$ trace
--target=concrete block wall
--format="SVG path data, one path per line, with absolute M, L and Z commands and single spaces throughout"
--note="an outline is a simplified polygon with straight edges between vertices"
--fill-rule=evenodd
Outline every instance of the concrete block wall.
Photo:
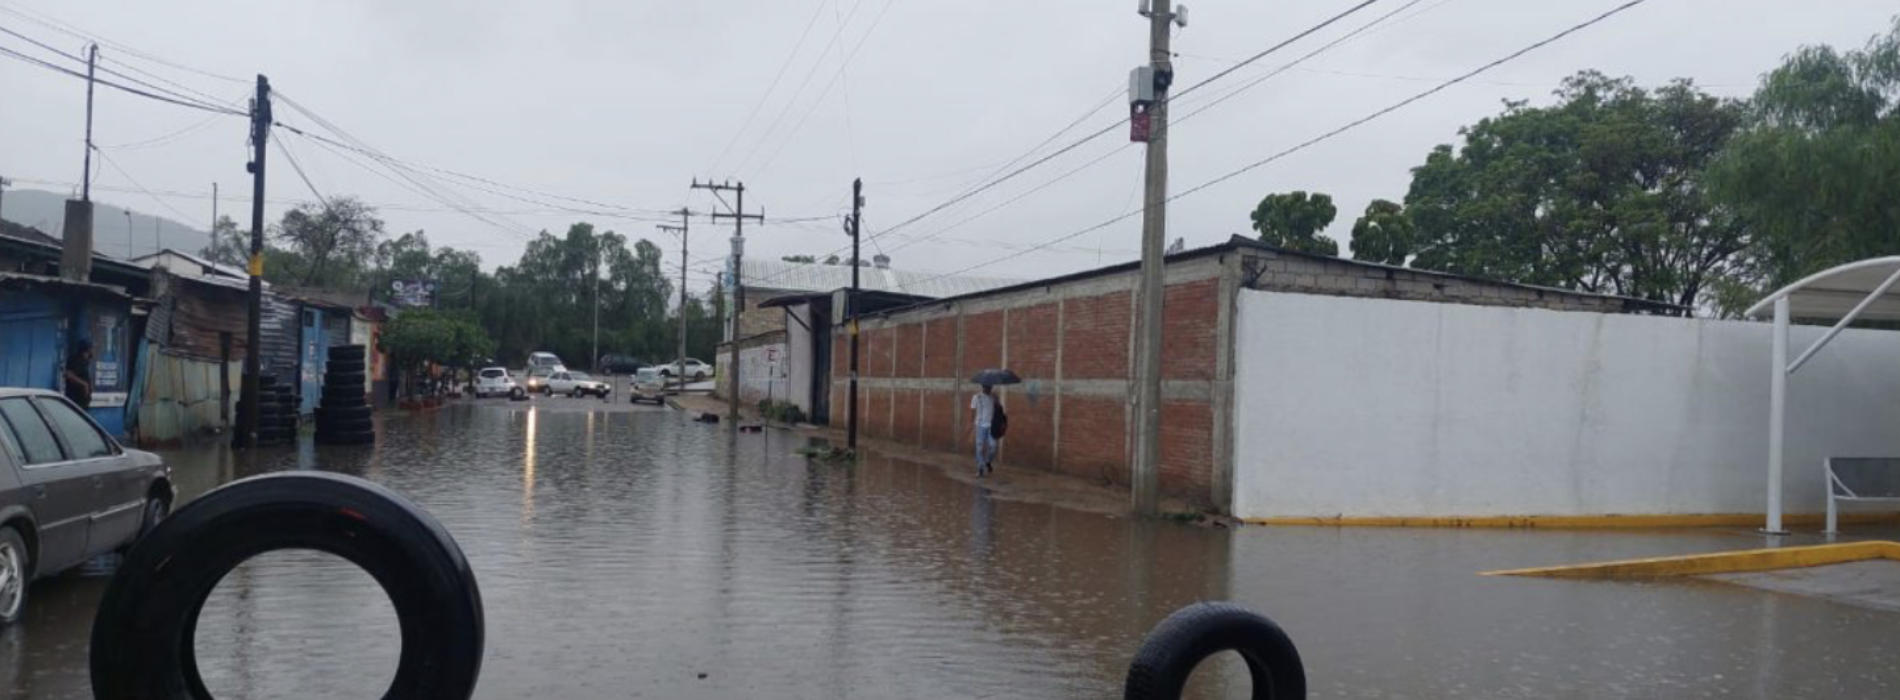
M 862 436 L 966 454 L 973 451 L 968 401 L 977 388 L 966 380 L 981 368 L 1008 367 L 1024 378 L 1024 384 L 998 389 L 1012 422 L 1000 454 L 999 468 L 1046 470 L 1124 486 L 1129 481 L 1130 399 L 1138 274 L 1131 270 L 929 305 L 863 319 L 860 342 L 860 427 Z M 1217 424 L 1231 407 L 1229 375 L 1223 364 L 1231 304 L 1222 303 L 1222 290 L 1234 288 L 1238 257 L 1227 255 L 1173 261 L 1167 269 L 1161 490 L 1164 494 L 1201 506 L 1226 508 L 1226 497 L 1215 485 L 1228 482 L 1219 463 L 1227 451 L 1215 448 Z M 849 344 L 843 328 L 833 336 L 831 424 L 842 428 L 846 423 Z
M 1367 264 L 1331 258 L 1322 258 L 1267 251 L 1250 251 L 1248 260 L 1242 265 L 1250 275 L 1259 274 L 1248 288 L 1260 290 L 1325 295 L 1457 303 L 1474 305 L 1620 313 L 1628 310 L 1624 300 L 1613 297 L 1490 282 L 1424 271 Z

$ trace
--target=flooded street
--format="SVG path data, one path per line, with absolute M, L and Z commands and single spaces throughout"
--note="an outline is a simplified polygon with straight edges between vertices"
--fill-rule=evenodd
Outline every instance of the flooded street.
M 938 468 L 873 455 L 855 466 L 813 462 L 793 453 L 807 438 L 785 432 L 742 434 L 670 411 L 561 399 L 486 403 L 385 419 L 380 444 L 363 448 L 300 447 L 238 455 L 220 449 L 168 453 L 186 499 L 233 478 L 274 471 L 321 468 L 370 478 L 405 493 L 445 524 L 474 564 L 486 609 L 488 646 L 477 697 L 591 700 L 595 698 L 1119 698 L 1126 665 L 1143 634 L 1175 608 L 1200 599 L 1232 599 L 1278 619 L 1301 647 L 1314 697 L 1467 698 L 1723 697 L 1893 697 L 1900 689 L 1900 614 L 1711 582 L 1641 584 L 1479 577 L 1490 569 L 1755 546 L 1760 540 L 1741 532 L 1612 533 L 1252 527 L 1236 531 L 1130 520 L 994 498 L 987 489 L 944 476 Z M 399 639 L 387 599 L 367 575 L 328 555 L 281 551 L 247 563 L 225 579 L 208 603 L 196 639 L 205 682 L 222 697 L 378 697 L 393 674 Z M 106 580 L 98 565 L 35 586 L 26 623 L 0 632 L 0 696 L 41 699 L 89 697 L 86 654 L 92 611 Z M 1245 697 L 1245 677 L 1227 662 L 1196 676 L 1195 696 Z

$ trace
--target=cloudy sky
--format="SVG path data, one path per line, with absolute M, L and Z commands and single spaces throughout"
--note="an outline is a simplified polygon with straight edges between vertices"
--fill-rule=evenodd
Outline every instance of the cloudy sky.
M 1140 217 L 1088 230 L 1139 205 L 1142 152 L 1120 128 L 976 196 L 885 233 L 993 176 L 1071 123 L 1080 124 L 1037 150 L 1030 160 L 1125 118 L 1126 71 L 1146 59 L 1147 27 L 1132 1 L 773 0 L 674 2 L 321 1 L 317 2 L 0 0 L 0 26 L 77 54 L 87 34 L 102 39 L 105 66 L 198 99 L 242 107 L 257 73 L 313 116 L 279 104 L 277 120 L 336 141 L 358 143 L 412 167 L 401 175 L 363 155 L 279 130 L 277 135 L 323 195 L 352 194 L 379 206 L 392 232 L 426 229 L 433 241 L 477 250 L 489 266 L 514 262 L 528 236 L 581 220 L 658 243 L 677 261 L 678 242 L 654 230 L 657 213 L 685 206 L 703 213 L 723 205 L 687 188 L 693 178 L 744 181 L 747 210 L 763 207 L 766 223 L 747 226 L 748 255 L 827 254 L 848 243 L 836 223 L 855 175 L 866 180 L 871 253 L 883 249 L 904 269 L 1037 277 L 1134 259 Z M 1247 230 L 1247 213 L 1263 194 L 1304 188 L 1333 194 L 1341 215 L 1329 233 L 1344 242 L 1353 218 L 1375 197 L 1398 199 L 1427 151 L 1509 99 L 1545 100 L 1561 78 L 1587 67 L 1653 84 L 1688 76 L 1718 95 L 1744 97 L 1777 59 L 1801 44 L 1857 46 L 1890 23 L 1893 0 L 1652 0 L 1600 24 L 1359 128 L 1174 202 L 1168 236 L 1206 245 Z M 1383 0 L 1178 101 L 1176 117 L 1211 105 L 1173 130 L 1171 191 L 1181 192 L 1335 128 L 1619 5 L 1623 0 Z M 221 183 L 223 212 L 242 213 L 248 195 L 246 121 L 101 90 L 95 135 L 111 164 L 100 168 L 98 198 L 207 228 L 211 182 Z M 84 82 L 11 59 L 0 61 L 0 174 L 44 190 L 80 180 Z M 1350 0 L 1191 0 L 1190 25 L 1174 34 L 1178 91 L 1358 3 Z M 731 224 L 693 217 L 693 286 L 703 286 L 726 248 Z M 267 201 L 271 218 L 312 193 L 273 147 Z M 1214 100 L 1377 18 L 1387 18 L 1350 40 L 1213 105 Z M 0 46 L 76 67 L 11 35 L 0 34 Z

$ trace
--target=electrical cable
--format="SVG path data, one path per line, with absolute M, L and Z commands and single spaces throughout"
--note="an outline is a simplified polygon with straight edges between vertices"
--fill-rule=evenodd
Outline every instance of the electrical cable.
M 1647 2 L 1649 0 L 1629 0 L 1587 20 L 1402 100 L 1283 150 L 1166 198 L 1164 202 L 1171 203 L 1298 152 L 1405 107 L 1515 59 Z M 1142 209 L 1136 208 L 1102 222 L 1056 238 L 1034 247 L 1038 249 L 1066 241 L 1109 226 L 1142 213 Z M 924 278 L 920 283 L 959 274 L 1017 257 L 1019 252 L 953 271 Z

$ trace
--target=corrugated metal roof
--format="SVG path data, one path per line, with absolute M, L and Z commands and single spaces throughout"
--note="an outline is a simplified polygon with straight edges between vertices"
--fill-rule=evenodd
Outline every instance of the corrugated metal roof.
M 941 276 L 933 273 L 863 267 L 860 271 L 860 289 L 935 298 L 942 298 L 970 294 L 1023 283 L 1022 279 L 972 276 Z M 850 266 L 787 262 L 778 260 L 746 259 L 744 263 L 744 280 L 748 288 L 798 292 L 821 293 L 851 287 L 851 270 Z

